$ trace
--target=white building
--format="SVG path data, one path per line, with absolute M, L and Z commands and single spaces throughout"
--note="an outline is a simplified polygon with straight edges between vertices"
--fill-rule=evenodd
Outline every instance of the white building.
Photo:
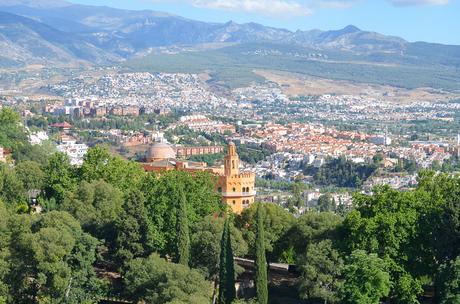
M 6 162 L 6 157 L 4 152 L 4 148 L 2 147 L 0 147 L 0 162 Z
M 387 135 L 378 135 L 370 138 L 370 142 L 377 145 L 383 145 L 388 146 L 392 144 L 392 142 L 391 138 Z
M 29 139 L 30 144 L 33 145 L 38 145 L 45 141 L 49 139 L 49 137 L 45 131 L 41 131 L 34 133 L 30 134 Z
M 57 146 L 57 150 L 68 155 L 70 159 L 72 165 L 76 165 L 79 166 L 83 164 L 83 159 L 86 154 L 88 150 L 88 146 L 85 144 L 77 144 L 75 140 L 71 139 L 66 139 L 62 141 L 62 143 Z

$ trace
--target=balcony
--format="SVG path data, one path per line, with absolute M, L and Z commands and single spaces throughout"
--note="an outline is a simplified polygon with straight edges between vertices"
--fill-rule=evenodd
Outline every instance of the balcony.
M 224 197 L 252 197 L 256 195 L 256 191 L 252 191 L 248 192 L 224 192 L 220 194 Z

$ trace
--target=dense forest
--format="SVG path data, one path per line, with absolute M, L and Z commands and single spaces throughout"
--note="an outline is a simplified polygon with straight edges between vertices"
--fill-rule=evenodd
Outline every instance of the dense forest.
M 51 154 L 40 147 L 31 147 L 17 114 L 4 108 L 0 113 L 0 145 L 13 150 L 9 164 L 0 165 L 0 304 L 80 303 L 91 304 L 109 297 L 121 298 L 134 303 L 162 304 L 209 303 L 216 297 L 218 303 L 283 303 L 276 294 L 276 286 L 267 276 L 267 262 L 282 262 L 296 265 L 298 275 L 293 286 L 296 298 L 303 303 L 396 303 L 409 304 L 422 302 L 429 299 L 442 304 L 460 303 L 460 177 L 426 171 L 420 173 L 417 188 L 406 193 L 385 187 L 375 188 L 372 194 L 355 194 L 352 210 L 342 215 L 331 212 L 308 212 L 296 218 L 282 207 L 266 203 L 254 204 L 240 215 L 230 214 L 220 202 L 213 176 L 205 173 L 190 174 L 179 170 L 158 174 L 144 172 L 138 164 L 110 154 L 106 148 L 97 146 L 89 150 L 81 167 L 72 167 L 66 155 L 58 153 Z M 256 291 L 252 299 L 236 299 L 234 283 L 244 269 L 233 263 L 233 257 L 242 257 L 255 260 L 254 278 Z M 37 199 L 43 210 L 38 213 L 30 201 L 38 193 Z M 40 158 L 29 151 L 40 151 Z
M 322 165 L 319 169 L 310 165 L 304 166 L 303 170 L 305 174 L 312 175 L 316 184 L 326 186 L 333 185 L 339 187 L 359 188 L 364 181 L 368 178 L 376 171 L 378 167 L 376 163 L 361 163 L 357 164 L 350 160 L 348 160 L 344 157 L 339 158 L 335 158 L 327 159 L 324 165 Z

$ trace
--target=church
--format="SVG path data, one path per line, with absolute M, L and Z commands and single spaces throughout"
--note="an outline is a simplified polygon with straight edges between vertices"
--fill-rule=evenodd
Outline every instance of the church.
M 222 196 L 222 202 L 228 205 L 234 213 L 240 214 L 254 202 L 256 193 L 255 188 L 255 174 L 252 172 L 240 172 L 240 162 L 235 144 L 231 141 L 228 145 L 223 167 L 208 167 L 205 163 L 184 161 L 177 159 L 175 150 L 169 144 L 162 142 L 156 142 L 149 149 L 144 163 L 142 164 L 144 169 L 149 172 L 159 172 L 171 170 L 181 170 L 191 172 L 203 171 L 208 172 L 218 177 L 217 190 Z

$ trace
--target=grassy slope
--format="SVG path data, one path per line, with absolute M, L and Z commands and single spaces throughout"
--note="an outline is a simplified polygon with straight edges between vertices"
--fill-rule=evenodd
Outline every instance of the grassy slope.
M 305 58 L 293 56 L 293 52 L 305 55 L 313 51 L 308 49 L 283 45 L 247 44 L 215 50 L 196 52 L 187 52 L 170 55 L 164 54 L 152 54 L 146 57 L 129 61 L 126 66 L 135 70 L 157 72 L 188 72 L 195 73 L 209 70 L 214 80 L 224 83 L 230 87 L 238 87 L 253 81 L 262 81 L 261 77 L 253 73 L 253 69 L 269 69 L 301 73 L 330 79 L 345 80 L 367 83 L 383 84 L 406 88 L 427 87 L 450 90 L 460 90 L 460 67 L 434 64 L 421 63 L 414 59 L 397 56 L 373 59 L 382 63 L 396 62 L 391 65 L 379 65 L 371 63 L 362 63 L 372 58 L 354 56 L 341 53 L 328 52 L 328 61 L 309 60 Z M 255 55 L 252 51 L 262 49 L 275 49 L 282 54 Z

